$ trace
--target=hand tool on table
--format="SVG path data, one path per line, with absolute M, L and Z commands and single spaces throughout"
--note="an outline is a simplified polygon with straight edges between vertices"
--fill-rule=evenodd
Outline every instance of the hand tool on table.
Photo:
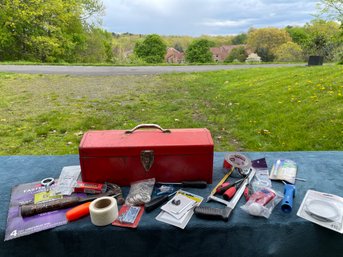
M 168 195 L 165 195 L 159 196 L 151 200 L 150 202 L 146 203 L 145 202 L 144 208 L 146 212 L 150 212 L 152 211 L 163 204 L 168 201 L 170 197 L 177 193 L 177 191 L 174 192 Z
M 245 179 L 243 178 L 244 179 L 240 179 L 236 181 L 232 184 L 231 184 L 228 182 L 223 183 L 222 185 L 217 188 L 216 193 L 220 194 L 224 194 L 227 190 L 235 186 L 240 183 Z
M 252 179 L 255 174 L 255 169 L 251 169 L 250 173 L 249 173 L 242 183 L 240 187 L 237 191 L 235 195 L 231 200 L 232 201 L 227 201 L 215 196 L 214 195 L 215 190 L 219 185 L 223 183 L 223 181 L 219 181 L 221 182 L 214 188 L 209 196 L 208 195 L 207 202 L 208 202 L 212 200 L 223 204 L 227 206 L 224 209 L 201 206 L 196 207 L 194 210 L 195 215 L 200 218 L 211 219 L 221 219 L 227 222 L 232 211 L 235 207 L 244 192 L 246 186 Z
M 107 183 L 108 192 L 100 194 L 93 196 L 85 197 L 85 198 L 77 196 L 73 196 L 65 198 L 52 201 L 35 204 L 27 204 L 21 206 L 21 213 L 22 217 L 26 217 L 31 216 L 42 213 L 67 208 L 82 204 L 82 203 L 89 202 L 101 197 L 106 196 L 113 196 L 117 198 L 118 205 L 124 203 L 124 198 L 123 198 L 121 189 L 118 185 Z
M 183 188 L 206 188 L 207 186 L 207 182 L 205 181 L 183 181 L 179 183 L 157 182 L 156 184 L 159 185 L 176 185 Z
M 233 198 L 237 191 L 242 185 L 245 180 L 244 178 L 243 180 L 241 180 L 237 182 L 223 193 L 223 198 L 226 200 L 231 200 Z
M 174 192 L 168 195 L 165 195 L 159 196 L 153 199 L 149 202 L 144 205 L 145 210 L 146 212 L 150 212 L 169 200 L 171 196 L 173 196 L 177 191 Z M 180 183 L 169 183 L 159 182 L 155 184 L 161 184 L 180 185 L 181 187 L 196 188 L 205 188 L 208 186 L 207 185 L 206 181 L 184 181 Z
M 89 215 L 90 211 L 89 212 L 89 207 L 91 203 L 92 202 L 87 202 L 77 206 L 66 212 L 66 217 L 69 222 L 72 221 L 74 221 L 78 219 L 87 215 Z

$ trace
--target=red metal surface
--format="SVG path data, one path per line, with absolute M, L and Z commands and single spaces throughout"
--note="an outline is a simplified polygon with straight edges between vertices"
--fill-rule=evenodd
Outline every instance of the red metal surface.
M 124 130 L 96 131 L 86 132 L 80 144 L 79 150 L 82 178 L 85 181 L 101 183 L 110 182 L 123 186 L 129 185 L 133 181 L 154 177 L 156 181 L 165 182 L 179 182 L 189 180 L 204 180 L 212 184 L 213 162 L 213 141 L 210 132 L 206 129 L 177 129 L 171 130 L 171 133 L 164 133 L 158 130 L 153 130 L 152 129 L 135 131 L 131 134 L 126 134 Z M 149 171 L 145 171 L 140 158 L 141 151 L 152 150 L 154 153 L 154 161 Z

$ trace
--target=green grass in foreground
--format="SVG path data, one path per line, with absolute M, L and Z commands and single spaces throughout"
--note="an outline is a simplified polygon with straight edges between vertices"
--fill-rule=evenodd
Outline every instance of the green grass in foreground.
M 154 76 L 81 77 L 75 76 L 0 74 L 0 155 L 29 154 L 61 154 L 78 153 L 78 145 L 83 133 L 88 130 L 117 129 L 127 129 L 141 123 L 156 123 L 166 128 L 207 127 L 211 132 L 215 142 L 215 151 L 266 151 L 311 150 L 343 150 L 343 66 L 338 66 L 313 67 L 259 68 L 240 70 L 182 74 L 169 74 Z

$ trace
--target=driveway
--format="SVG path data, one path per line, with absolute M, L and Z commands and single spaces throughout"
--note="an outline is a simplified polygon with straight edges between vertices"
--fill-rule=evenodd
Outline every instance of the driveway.
M 241 65 L 213 65 L 169 66 L 66 66 L 44 65 L 0 65 L 0 72 L 8 72 L 32 74 L 60 74 L 73 75 L 96 76 L 126 75 L 143 75 L 156 74 L 180 72 L 200 72 L 222 70 L 244 69 L 261 67 L 259 68 L 278 67 L 303 66 L 306 64 L 266 64 L 250 65 L 245 64 Z

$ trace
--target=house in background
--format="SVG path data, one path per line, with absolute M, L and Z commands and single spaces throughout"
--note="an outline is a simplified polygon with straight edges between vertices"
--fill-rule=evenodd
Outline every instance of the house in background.
M 185 59 L 185 57 L 184 53 L 179 51 L 172 47 L 169 47 L 165 56 L 165 61 L 168 63 L 184 63 Z
M 241 46 L 245 47 L 245 45 L 223 45 L 225 46 L 215 47 L 210 48 L 211 53 L 212 51 L 213 60 L 216 62 L 223 62 L 234 48 L 243 47 Z

